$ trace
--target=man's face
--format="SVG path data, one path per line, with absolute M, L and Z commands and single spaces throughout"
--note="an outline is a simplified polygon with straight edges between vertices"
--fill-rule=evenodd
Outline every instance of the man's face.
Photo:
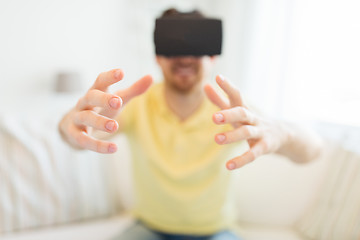
M 204 78 L 208 68 L 209 63 L 212 62 L 212 57 L 179 56 L 173 57 L 157 56 L 157 61 L 161 68 L 166 82 L 170 87 L 177 91 L 185 94 L 190 92 L 195 86 L 199 86 Z

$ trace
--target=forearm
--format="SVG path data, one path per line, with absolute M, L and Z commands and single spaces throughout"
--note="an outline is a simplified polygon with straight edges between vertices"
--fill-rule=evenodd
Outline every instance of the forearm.
M 277 152 L 278 153 L 285 156 L 289 158 L 293 161 L 299 163 L 304 163 L 309 162 L 317 158 L 322 154 L 323 148 L 323 141 L 321 137 L 314 132 L 304 128 L 298 126 L 294 124 L 285 123 L 281 123 L 280 126 L 285 135 L 284 142 L 280 147 Z

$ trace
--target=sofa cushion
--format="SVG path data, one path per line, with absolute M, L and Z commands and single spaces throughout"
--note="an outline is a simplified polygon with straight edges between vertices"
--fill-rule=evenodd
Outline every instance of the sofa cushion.
M 243 223 L 239 223 L 236 227 L 235 231 L 242 239 L 247 240 L 304 240 L 309 239 L 303 236 L 293 228 L 289 227 L 269 225 L 255 224 Z
M 124 231 L 129 225 L 133 223 L 133 219 L 129 216 L 125 214 L 126 215 L 119 215 L 107 218 L 99 218 L 95 220 L 89 220 L 75 223 L 71 224 L 64 224 L 60 226 L 54 226 L 50 228 L 44 228 L 42 229 L 22 231 L 18 233 L 15 232 L 7 235 L 5 237 L 1 237 L 1 240 L 65 240 L 63 239 L 72 240 L 78 240 L 82 239 L 91 240 L 108 240 Z
M 122 208 L 118 189 L 121 188 L 117 175 L 113 173 L 122 166 L 118 158 L 128 153 L 123 151 L 119 156 L 102 155 L 88 151 L 79 151 L 71 148 L 63 142 L 57 131 L 57 125 L 63 113 L 60 109 L 53 105 L 51 109 L 13 114 L 1 114 L 0 119 L 0 233 L 47 226 L 107 216 L 118 213 Z
M 327 162 L 325 157 L 321 157 L 308 164 L 297 164 L 282 156 L 274 154 L 269 154 L 260 157 L 253 162 L 233 172 L 236 176 L 237 205 L 238 221 L 256 224 L 261 224 L 265 226 L 286 226 L 291 227 L 302 216 L 316 196 L 321 183 L 324 176 Z
M 96 221 L 89 221 L 52 227 L 53 228 L 39 230 L 25 231 L 18 233 L 14 233 L 3 238 L 0 239 L 4 240 L 61 240 L 65 239 L 72 240 L 84 239 L 89 240 L 108 240 L 124 231 L 128 226 L 134 222 L 133 218 L 126 214 L 113 217 L 95 220 Z M 304 238 L 291 228 L 281 227 L 276 227 L 257 225 L 239 223 L 236 227 L 235 232 L 245 240 L 304 240 Z

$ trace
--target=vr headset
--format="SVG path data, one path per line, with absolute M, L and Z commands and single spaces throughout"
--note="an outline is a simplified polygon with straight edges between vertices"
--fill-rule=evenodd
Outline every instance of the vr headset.
M 156 55 L 173 56 L 185 56 L 189 55 L 194 56 L 200 56 L 207 55 L 212 56 L 221 54 L 222 40 L 222 23 L 220 19 L 204 18 L 187 18 L 169 17 L 167 18 L 160 18 L 156 19 L 154 35 L 155 51 Z

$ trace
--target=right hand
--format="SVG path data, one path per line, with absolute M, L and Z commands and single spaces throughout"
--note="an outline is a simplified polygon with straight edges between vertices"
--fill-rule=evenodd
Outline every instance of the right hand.
M 90 135 L 92 129 L 94 129 L 110 133 L 117 131 L 119 127 L 118 123 L 114 119 L 119 113 L 122 106 L 124 105 L 134 97 L 143 93 L 147 90 L 152 83 L 152 79 L 150 75 L 145 76 L 126 89 L 117 91 L 113 94 L 106 92 L 109 86 L 121 80 L 125 74 L 119 69 L 116 69 L 100 73 L 93 85 L 84 96 L 79 99 L 75 107 L 63 117 L 59 124 L 59 130 L 63 138 L 74 147 L 82 149 L 86 149 L 101 153 L 113 153 L 117 151 L 117 145 L 114 143 L 101 140 L 95 138 Z

